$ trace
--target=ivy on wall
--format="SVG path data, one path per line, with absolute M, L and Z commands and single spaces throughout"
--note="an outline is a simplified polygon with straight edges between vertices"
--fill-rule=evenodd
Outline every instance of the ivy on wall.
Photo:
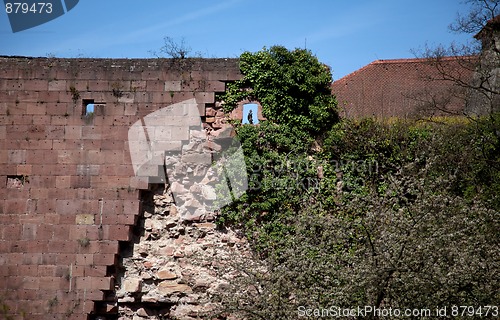
M 226 94 L 222 96 L 225 111 L 229 112 L 235 108 L 237 103 L 245 99 L 259 101 L 262 106 L 263 115 L 268 121 L 304 130 L 312 134 L 318 134 L 327 130 L 338 121 L 337 103 L 331 92 L 330 86 L 332 78 L 330 68 L 320 62 L 310 51 L 303 49 L 289 50 L 281 46 L 274 46 L 269 49 L 264 49 L 255 53 L 245 52 L 240 56 L 240 68 L 243 75 L 243 79 L 228 84 Z

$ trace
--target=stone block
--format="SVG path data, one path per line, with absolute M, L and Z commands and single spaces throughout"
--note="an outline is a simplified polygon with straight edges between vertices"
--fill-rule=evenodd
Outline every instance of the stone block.
M 92 277 L 76 277 L 75 280 L 76 285 L 76 289 L 81 290 L 92 289 Z
M 182 155 L 181 161 L 184 163 L 188 164 L 192 163 L 197 164 L 211 164 L 212 162 L 212 157 L 210 153 L 191 153 L 193 154 L 188 154 Z
M 221 81 L 216 81 L 210 80 L 212 81 L 206 81 L 205 88 L 206 91 L 211 92 L 225 92 L 226 89 L 225 82 Z
M 82 129 L 82 139 L 101 139 L 101 136 L 102 128 L 100 128 L 96 126 L 83 126 Z
M 8 153 L 8 162 L 11 164 L 25 164 L 26 162 L 26 150 L 9 150 Z
M 76 258 L 76 265 L 83 266 L 92 266 L 93 264 L 93 254 L 78 254 Z
M 113 283 L 112 278 L 108 277 L 92 277 L 92 281 L 91 288 L 97 290 L 111 290 L 113 287 Z
M 61 289 L 60 286 L 61 280 L 64 280 L 60 278 L 62 277 L 41 277 L 39 278 L 40 284 L 40 288 L 42 288 L 46 290 L 57 290 Z
M 137 114 L 138 108 L 138 106 L 134 103 L 125 103 L 125 106 L 124 115 L 128 116 L 132 115 L 132 116 Z
M 174 127 L 166 125 L 158 125 L 156 126 L 148 127 L 148 130 L 147 130 L 150 135 L 150 140 L 154 142 L 159 141 L 181 140 L 183 139 L 177 139 L 177 137 L 172 137 L 172 130 L 177 127 Z
M 145 91 L 146 89 L 147 82 L 144 80 L 132 80 L 130 85 L 131 89 L 131 91 Z
M 26 114 L 29 115 L 45 115 L 47 112 L 47 105 L 44 103 L 31 103 L 26 105 Z
M 17 175 L 19 175 L 28 176 L 32 174 L 32 165 L 17 165 L 17 169 L 16 171 Z
M 95 215 L 93 214 L 79 214 L 77 215 L 76 216 L 76 221 L 75 221 L 77 225 L 93 225 L 95 222 Z
M 203 185 L 202 188 L 202 194 L 205 200 L 216 200 L 217 196 L 214 188 L 208 185 Z
M 175 247 L 166 247 L 162 249 L 161 248 L 160 253 L 165 255 L 168 256 L 173 256 L 175 251 Z
M 215 99 L 215 93 L 213 92 L 196 92 L 195 94 L 195 98 L 197 103 L 214 103 Z
M 89 174 L 89 176 L 72 176 L 70 180 L 70 188 L 89 188 L 93 186 L 91 177 L 92 178 Z
M 117 218 L 117 223 L 121 225 L 127 225 L 132 226 L 136 225 L 138 218 L 138 216 L 136 215 L 128 215 L 122 214 L 124 215 L 118 215 Z
M 177 140 L 175 141 L 182 140 L 188 140 L 189 138 L 189 127 L 181 126 L 172 126 L 170 127 L 171 133 L 171 140 Z
M 200 229 L 204 229 L 215 230 L 217 226 L 215 223 L 211 223 L 205 222 L 207 223 L 197 223 L 193 225 Z
M 45 80 L 25 80 L 24 86 L 24 90 L 29 91 L 47 91 L 48 89 L 48 82 Z
M 103 227 L 104 231 L 104 237 L 107 239 L 112 240 L 129 241 L 130 239 L 131 233 L 130 226 L 116 225 L 108 225 L 110 226 L 105 226 Z
M 124 143 L 127 144 L 125 143 L 127 142 L 114 140 L 106 139 L 100 143 L 100 149 L 105 150 L 123 150 L 124 148 Z
M 88 91 L 102 91 L 106 92 L 109 91 L 110 85 L 108 81 L 94 80 L 89 80 L 88 83 Z M 99 78 L 95 78 L 93 79 L 97 79 Z
M 65 189 L 70 188 L 71 184 L 71 176 L 57 176 L 56 179 L 56 188 L 63 189 Z
M 22 199 L 8 199 L 4 201 L 4 208 L 3 212 L 6 214 L 22 214 L 26 213 L 26 207 L 27 209 L 26 200 Z
M 212 141 L 207 141 L 204 145 L 204 147 L 205 149 L 218 152 L 222 150 L 222 146 L 221 145 L 216 143 Z
M 105 266 L 99 266 L 93 265 L 93 259 L 84 264 L 84 274 L 89 276 L 96 277 L 102 277 L 106 276 L 106 271 L 107 267 Z
M 171 92 L 181 91 L 181 82 L 183 81 L 177 80 L 172 80 L 168 81 L 165 81 L 164 87 L 164 91 L 167 92 L 173 91 Z
M 190 80 L 192 81 L 184 80 L 186 81 L 182 81 L 181 91 L 190 92 L 205 91 L 205 83 L 203 80 L 199 80 L 195 81 L 196 80 Z
M 183 221 L 194 222 L 200 221 L 205 217 L 206 213 L 203 209 L 199 208 L 193 212 L 188 212 L 181 217 L 181 218 Z
M 166 295 L 170 295 L 176 293 L 181 293 L 185 294 L 187 293 L 191 293 L 192 291 L 191 287 L 185 284 L 181 284 L 168 282 L 163 282 L 159 284 L 158 289 L 161 294 Z
M 73 76 L 69 78 L 66 78 L 71 80 L 72 81 L 67 81 L 67 85 L 66 89 L 62 90 L 58 90 L 58 91 L 62 91 L 69 90 L 70 87 L 72 86 L 77 90 L 80 92 L 88 91 L 89 87 L 88 80 L 74 80 L 75 77 Z
M 80 245 L 77 241 L 52 240 L 48 242 L 48 251 L 38 251 L 41 252 L 45 252 L 63 254 L 71 254 L 77 252 L 78 252 Z
M 147 177 L 134 177 L 130 178 L 130 186 L 131 188 L 145 190 L 149 189 L 149 182 Z
M 173 194 L 175 195 L 179 195 L 187 193 L 188 191 L 183 185 L 175 181 L 176 182 L 172 182 L 170 188 Z
M 150 100 L 145 102 L 148 102 L 164 104 L 169 104 L 173 102 L 173 98 L 171 94 L 168 92 L 151 92 L 150 95 Z
M 205 120 L 205 122 L 211 124 L 209 123 L 214 123 L 216 120 L 216 118 L 214 117 L 207 116 Z
M 205 111 L 205 115 L 208 117 L 215 117 L 215 116 L 217 112 L 216 110 L 210 107 L 207 107 Z
M 149 92 L 161 92 L 165 91 L 165 83 L 164 81 L 156 80 L 148 80 L 150 81 L 146 81 L 146 90 Z
M 115 254 L 95 254 L 93 258 L 95 266 L 107 266 L 112 265 L 116 263 L 116 258 Z
M 182 142 L 180 141 L 155 141 L 153 144 L 153 150 L 161 151 L 174 152 L 180 152 L 182 149 Z
M 76 174 L 82 176 L 98 176 L 100 173 L 100 165 L 90 165 L 84 164 L 86 165 L 77 165 L 76 170 Z
M 136 293 L 141 291 L 142 287 L 142 280 L 139 278 L 127 278 L 129 279 L 125 279 L 122 286 L 123 290 L 128 293 Z
M 162 269 L 158 271 L 156 275 L 156 278 L 160 280 L 174 280 L 178 278 L 178 276 L 173 272 L 167 269 Z
M 52 80 L 54 81 L 49 81 L 48 86 L 48 91 L 64 91 L 69 87 L 66 80 Z M 81 88 L 79 89 L 75 87 L 75 89 L 80 90 Z
M 77 164 L 81 162 L 85 153 L 84 151 L 76 150 L 61 150 L 57 152 L 57 158 L 56 163 L 63 164 Z
M 45 150 L 49 150 L 53 149 L 53 141 L 51 140 L 27 140 L 29 141 L 23 140 L 25 141 L 21 141 L 21 147 L 27 149 Z

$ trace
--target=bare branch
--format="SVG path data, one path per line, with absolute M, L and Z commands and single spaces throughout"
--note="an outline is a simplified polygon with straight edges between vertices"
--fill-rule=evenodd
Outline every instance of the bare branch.
M 469 12 L 464 15 L 459 13 L 454 23 L 450 24 L 449 29 L 454 32 L 460 33 L 464 33 L 473 34 L 478 33 L 486 24 L 488 20 L 492 19 L 500 13 L 500 0 L 467 0 L 463 3 L 469 4 L 471 8 Z
M 188 58 L 192 50 L 186 43 L 185 38 L 181 38 L 180 42 L 176 42 L 172 37 L 166 36 L 164 39 L 164 44 L 159 50 L 159 52 L 154 51 L 150 51 L 150 53 L 158 58 L 162 58 L 166 57 L 176 59 L 184 59 Z

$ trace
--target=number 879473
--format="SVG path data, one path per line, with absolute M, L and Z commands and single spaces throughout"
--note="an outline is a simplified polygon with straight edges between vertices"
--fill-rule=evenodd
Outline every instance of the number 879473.
M 24 2 L 16 2 L 12 3 L 10 2 L 5 4 L 6 13 L 9 14 L 51 14 L 53 10 L 52 3 L 48 2 L 40 2 L 31 4 Z

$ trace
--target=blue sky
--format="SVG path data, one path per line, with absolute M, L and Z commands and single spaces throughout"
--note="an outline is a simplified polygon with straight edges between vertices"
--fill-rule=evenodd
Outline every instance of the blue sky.
M 466 41 L 471 36 L 454 34 L 448 31 L 448 25 L 455 19 L 457 12 L 467 10 L 458 0 L 359 0 L 355 1 L 335 0 L 311 0 L 307 1 L 291 0 L 185 0 L 181 1 L 151 0 L 146 1 L 128 0 L 81 0 L 75 8 L 61 17 L 32 29 L 13 34 L 4 9 L 0 13 L 0 55 L 76 57 L 115 58 L 152 58 L 151 51 L 161 48 L 165 35 L 177 41 L 184 39 L 194 52 L 198 52 L 207 57 L 238 57 L 243 51 L 258 51 L 265 46 L 282 45 L 291 49 L 306 46 L 323 62 L 332 67 L 335 80 L 377 59 L 413 58 L 412 49 L 418 49 L 426 44 L 432 45 Z

